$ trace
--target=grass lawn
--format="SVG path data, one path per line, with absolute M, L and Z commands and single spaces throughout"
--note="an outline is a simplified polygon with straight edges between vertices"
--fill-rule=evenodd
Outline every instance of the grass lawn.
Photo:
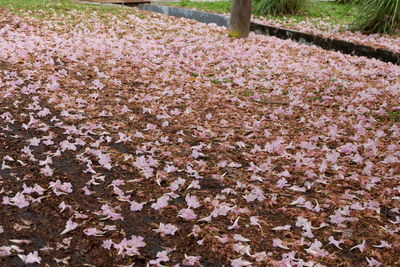
M 77 25 L 91 18 L 81 16 L 84 14 L 88 15 L 93 14 L 97 17 L 102 19 L 106 24 L 111 22 L 107 19 L 111 15 L 116 15 L 121 14 L 122 10 L 120 6 L 113 6 L 90 4 L 68 0 L 59 0 L 55 1 L 47 0 L 0 0 L 0 8 L 4 8 L 18 15 L 33 17 L 42 20 L 48 20 L 46 19 L 57 20 L 57 25 L 69 25 L 68 27 L 74 28 Z M 128 11 L 128 9 L 123 9 L 124 11 Z
M 57 14 L 63 14 L 69 11 L 75 10 L 78 11 L 95 11 L 100 14 L 111 13 L 117 13 L 120 9 L 117 7 L 101 5 L 97 5 L 81 3 L 67 0 L 47 1 L 49 0 L 0 0 L 0 7 L 6 8 L 13 12 L 17 14 L 23 14 L 27 12 L 33 12 L 35 17 L 40 17 L 40 11 L 47 11 L 42 13 L 42 16 L 49 11 L 53 12 Z
M 351 8 L 347 9 L 346 5 L 333 2 L 328 2 L 310 1 L 299 14 L 291 16 L 270 16 L 265 18 L 272 19 L 285 20 L 289 18 L 293 21 L 294 20 L 300 22 L 307 18 L 319 19 L 318 18 L 325 20 L 325 22 L 333 24 L 345 25 L 351 22 L 355 18 L 356 12 L 356 8 Z M 213 2 L 209 1 L 205 2 L 197 2 L 184 0 L 184 1 L 169 3 L 168 4 L 182 7 L 191 8 L 219 13 L 230 13 L 231 1 L 221 1 Z

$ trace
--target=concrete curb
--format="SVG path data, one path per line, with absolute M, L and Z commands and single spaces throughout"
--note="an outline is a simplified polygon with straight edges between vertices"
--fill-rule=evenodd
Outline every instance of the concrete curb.
M 222 26 L 227 27 L 229 24 L 229 17 L 221 15 L 208 12 L 204 12 L 190 9 L 180 8 L 165 5 L 145 4 L 137 6 L 142 10 L 158 13 L 175 17 L 192 19 L 200 22 L 209 24 L 214 23 L 218 25 L 218 26 Z
M 318 46 L 326 50 L 332 50 L 347 54 L 358 56 L 363 56 L 368 58 L 377 59 L 381 61 L 400 65 L 400 53 L 396 53 L 385 49 L 378 49 L 368 46 L 355 44 L 353 43 L 341 40 L 327 38 L 297 31 L 288 29 L 280 28 L 252 22 L 250 30 L 258 34 L 273 36 L 283 39 L 290 39 L 300 43 Z M 214 23 L 219 26 L 229 27 L 229 17 L 222 15 L 195 10 L 163 5 L 148 4 L 139 5 L 139 9 L 171 16 L 182 18 L 192 19 L 204 23 Z

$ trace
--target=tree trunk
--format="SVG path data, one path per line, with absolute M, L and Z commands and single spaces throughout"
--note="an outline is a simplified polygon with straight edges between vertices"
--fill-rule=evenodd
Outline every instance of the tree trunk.
M 244 38 L 248 37 L 250 29 L 251 9 L 252 4 L 252 0 L 233 0 L 232 3 L 230 21 L 229 32 L 229 36 L 231 37 Z

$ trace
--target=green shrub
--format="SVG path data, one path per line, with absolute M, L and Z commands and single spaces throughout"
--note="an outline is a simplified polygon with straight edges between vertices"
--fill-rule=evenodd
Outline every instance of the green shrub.
M 399 30 L 400 30 L 400 0 L 354 0 L 359 5 L 360 11 L 355 21 L 352 25 L 353 29 L 371 33 L 383 33 L 392 34 Z
M 254 10 L 255 14 L 260 15 L 270 15 L 277 16 L 275 15 L 295 14 L 299 12 L 300 10 L 304 5 L 306 1 L 307 0 L 256 0 L 254 6 Z

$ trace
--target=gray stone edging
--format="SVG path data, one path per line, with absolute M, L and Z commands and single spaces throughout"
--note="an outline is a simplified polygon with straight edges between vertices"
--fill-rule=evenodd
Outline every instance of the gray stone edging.
M 251 25 L 251 31 L 260 34 L 274 36 L 283 39 L 290 39 L 300 43 L 303 43 L 320 47 L 326 50 L 332 50 L 347 54 L 358 56 L 363 56 L 369 58 L 373 58 L 382 61 L 400 65 L 400 53 L 396 53 L 388 50 L 370 47 L 370 46 L 356 44 L 342 40 L 332 39 L 288 29 L 280 28 L 252 22 Z M 138 5 L 141 10 L 149 11 L 171 16 L 182 18 L 186 18 L 209 24 L 214 23 L 219 26 L 229 27 L 229 17 L 223 15 L 207 12 L 189 9 L 163 5 L 148 4 Z
M 142 4 L 144 5 L 139 5 L 139 9 L 152 12 L 160 13 L 166 15 L 182 18 L 186 18 L 195 20 L 200 22 L 209 24 L 214 23 L 218 25 L 218 26 L 222 26 L 227 27 L 229 24 L 229 17 L 221 15 L 208 12 L 199 11 L 190 9 L 180 8 L 164 5 L 146 4 Z

